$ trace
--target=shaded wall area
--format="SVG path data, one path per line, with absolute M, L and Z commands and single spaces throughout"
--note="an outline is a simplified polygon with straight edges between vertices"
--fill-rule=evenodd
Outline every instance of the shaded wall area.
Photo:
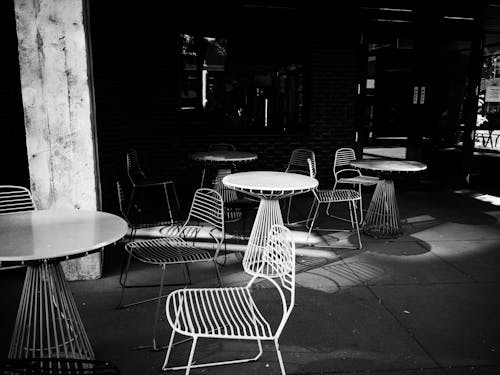
M 259 19 L 244 20 L 245 15 L 240 9 L 224 8 L 224 12 L 213 8 L 200 8 L 196 11 L 183 8 L 172 8 L 164 10 L 118 7 L 111 8 L 102 2 L 90 1 L 90 15 L 99 156 L 104 210 L 112 211 L 116 210 L 115 176 L 125 174 L 125 151 L 132 146 L 138 150 L 144 168 L 156 175 L 169 175 L 176 179 L 182 201 L 189 202 L 200 179 L 201 170 L 199 165 L 188 158 L 190 153 L 206 150 L 209 143 L 224 142 L 232 143 L 240 150 L 258 153 L 259 159 L 249 167 L 256 169 L 284 170 L 292 150 L 298 147 L 312 148 L 316 153 L 318 162 L 318 177 L 326 182 L 332 182 L 331 167 L 334 151 L 339 147 L 354 144 L 354 110 L 357 90 L 359 33 L 358 25 L 352 22 L 354 9 L 341 9 L 335 19 L 324 17 L 326 9 L 306 9 L 301 13 L 302 21 L 300 25 L 286 25 L 301 28 L 306 41 L 304 61 L 307 73 L 306 92 L 306 128 L 296 133 L 272 132 L 205 132 L 202 125 L 195 131 L 180 117 L 180 57 L 177 36 L 187 27 L 191 30 L 209 28 L 209 24 L 227 33 L 248 25 L 260 26 Z M 267 26 L 271 32 L 273 27 L 283 28 L 287 20 L 277 19 L 276 24 Z M 231 9 L 237 17 L 231 17 Z
M 0 1 L 0 43 L 2 47 L 2 56 L 0 60 L 0 145 L 3 155 L 0 159 L 0 167 L 1 173 L 0 184 L 11 184 L 24 186 L 29 188 L 29 175 L 24 122 L 23 106 L 21 92 L 15 15 L 13 1 Z

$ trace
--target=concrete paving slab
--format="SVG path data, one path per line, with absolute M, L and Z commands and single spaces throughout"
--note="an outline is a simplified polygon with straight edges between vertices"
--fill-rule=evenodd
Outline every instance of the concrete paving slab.
M 415 287 L 401 286 L 376 286 L 370 287 L 373 291 L 430 355 L 443 367 L 458 366 L 498 365 L 500 361 L 500 326 L 497 321 L 500 314 L 500 289 L 498 284 L 484 284 L 471 283 L 467 284 L 420 285 Z
M 475 241 L 443 241 L 429 242 L 428 244 L 431 252 L 455 267 L 473 280 L 481 282 L 496 282 L 500 281 L 500 247 L 500 241 L 496 240 L 477 240 Z
M 420 245 L 415 242 L 380 242 L 376 243 L 372 243 L 361 253 L 344 257 L 345 263 L 360 280 L 369 285 L 419 284 L 470 282 L 472 279 L 452 265 L 446 262 L 431 252 L 424 250 Z

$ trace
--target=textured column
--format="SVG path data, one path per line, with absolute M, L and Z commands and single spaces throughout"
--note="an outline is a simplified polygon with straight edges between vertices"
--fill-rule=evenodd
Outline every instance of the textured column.
M 14 0 L 25 124 L 31 188 L 38 208 L 71 208 L 95 210 L 98 206 L 97 168 L 95 146 L 95 137 L 91 115 L 91 106 L 87 60 L 87 48 L 83 18 L 83 0 Z M 67 279 L 93 279 L 101 276 L 101 254 L 95 254 L 89 257 L 67 262 L 63 266 Z

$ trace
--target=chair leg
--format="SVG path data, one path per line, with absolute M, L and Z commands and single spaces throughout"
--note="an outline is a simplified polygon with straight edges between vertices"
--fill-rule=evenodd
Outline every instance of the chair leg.
M 159 290 L 159 294 L 157 302 L 157 306 L 155 315 L 155 319 L 153 327 L 153 350 L 158 352 L 159 348 L 157 347 L 156 340 L 156 333 L 159 317 L 160 308 L 163 294 L 163 289 L 164 281 L 165 277 L 166 265 L 162 264 L 162 271 L 161 282 Z
M 185 374 L 188 375 L 190 371 L 193 360 L 195 349 L 197 342 L 198 337 L 194 337 L 190 353 L 186 370 Z
M 165 196 L 166 198 L 168 211 L 170 219 L 170 223 L 173 224 L 173 216 L 170 203 L 168 192 L 167 185 L 165 182 L 163 185 Z
M 354 208 L 354 221 L 356 228 L 358 240 L 359 245 L 359 249 L 363 248 L 362 247 L 362 245 L 360 235 L 359 225 L 357 217 L 357 211 L 356 204 L 357 203 L 353 202 Z
M 222 287 L 223 286 L 220 272 L 218 263 L 217 263 L 215 259 L 213 260 L 214 264 L 217 278 L 218 286 L 218 287 Z
M 306 241 L 306 245 L 309 241 L 309 240 L 311 233 L 312 229 L 313 229 L 316 218 L 317 218 L 320 205 L 320 203 L 318 200 L 314 216 L 310 225 L 308 235 Z
M 176 192 L 175 183 L 172 182 L 172 188 L 175 200 L 176 200 L 176 207 L 178 211 L 180 208 L 180 204 L 178 198 L 178 196 Z
M 133 185 L 131 194 L 130 196 L 128 205 L 126 213 L 128 217 L 129 213 L 130 215 L 130 210 L 132 206 L 134 197 L 135 195 L 135 185 L 134 187 Z
M 287 225 L 290 225 L 290 219 L 289 221 L 290 212 L 292 201 L 292 196 L 290 196 L 288 200 L 287 215 Z
M 162 370 L 165 371 L 167 367 L 169 359 L 173 346 L 173 342 L 175 335 L 175 330 L 172 329 L 172 330 L 168 346 L 165 358 L 164 363 L 162 367 Z
M 279 363 L 282 375 L 286 375 L 286 371 L 285 370 L 283 361 L 281 353 L 279 346 L 278 340 L 275 340 L 274 342 L 276 350 Z
M 126 287 L 126 282 L 130 265 L 132 255 L 133 254 L 129 253 L 125 271 L 125 275 L 123 281 L 122 280 L 122 275 L 123 273 L 120 274 L 120 278 L 119 280 L 122 287 L 119 303 L 117 307 L 118 308 L 119 308 L 123 307 L 122 303 L 125 289 Z M 123 271 L 123 265 L 122 267 L 122 273 Z

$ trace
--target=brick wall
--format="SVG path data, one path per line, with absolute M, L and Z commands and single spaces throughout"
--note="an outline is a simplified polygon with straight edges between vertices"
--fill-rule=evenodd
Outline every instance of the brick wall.
M 237 149 L 257 153 L 260 159 L 242 168 L 284 170 L 292 150 L 299 147 L 311 148 L 317 153 L 318 178 L 326 184 L 332 183 L 331 168 L 333 154 L 338 147 L 354 144 L 354 123 L 353 112 L 357 81 L 357 60 L 359 33 L 356 26 L 332 27 L 331 21 L 307 22 L 304 32 L 310 37 L 309 50 L 306 60 L 310 76 L 306 118 L 308 122 L 307 130 L 299 134 L 223 134 L 194 134 L 183 127 L 179 114 L 178 90 L 179 84 L 177 46 L 177 30 L 167 30 L 154 26 L 147 29 L 121 30 L 119 36 L 109 25 L 111 21 L 101 13 L 91 19 L 93 43 L 97 122 L 103 203 L 103 209 L 113 211 L 116 207 L 116 193 L 114 189 L 114 176 L 125 172 L 125 152 L 130 146 L 137 149 L 144 167 L 155 174 L 170 175 L 176 179 L 181 200 L 189 203 L 193 191 L 199 184 L 201 172 L 200 165 L 188 158 L 189 153 L 206 150 L 209 143 L 226 142 L 234 144 Z M 120 41 L 110 43 L 115 37 Z

